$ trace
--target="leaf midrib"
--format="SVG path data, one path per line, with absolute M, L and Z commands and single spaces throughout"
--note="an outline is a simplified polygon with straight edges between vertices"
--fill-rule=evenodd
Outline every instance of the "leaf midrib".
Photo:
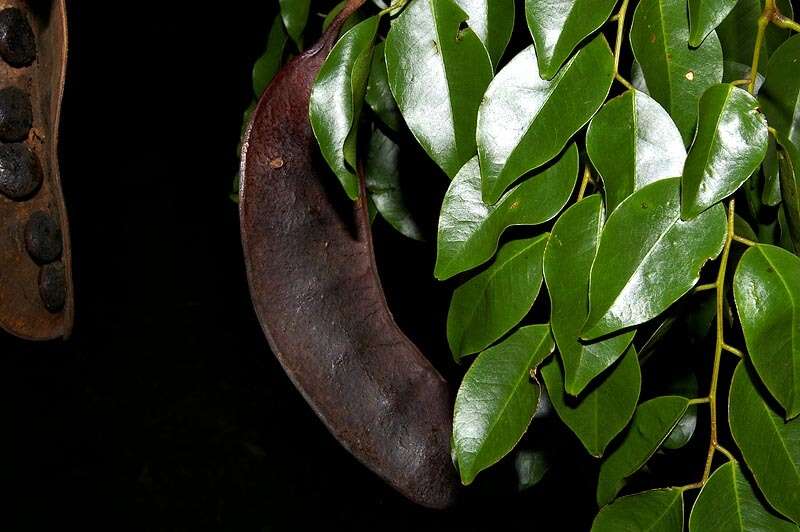
M 513 397 L 515 397 L 522 384 L 529 375 L 531 367 L 531 362 L 538 357 L 541 348 L 549 335 L 543 334 L 539 342 L 529 358 L 525 371 L 522 371 L 516 382 L 512 384 L 511 391 L 507 396 L 502 407 L 496 411 L 497 413 L 485 433 L 487 436 L 483 441 L 479 448 L 473 455 L 473 466 L 476 459 L 480 454 L 489 438 L 489 435 L 493 434 L 495 428 L 511 403 Z

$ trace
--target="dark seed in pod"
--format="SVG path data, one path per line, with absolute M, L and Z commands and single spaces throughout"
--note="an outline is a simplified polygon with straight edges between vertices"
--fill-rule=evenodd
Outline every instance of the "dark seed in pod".
M 22 67 L 30 65 L 36 59 L 36 43 L 34 34 L 24 13 L 19 8 L 8 8 L 0 11 L 0 56 L 10 65 L 14 67 Z
M 26 139 L 32 125 L 32 110 L 30 98 L 28 94 L 20 89 L 12 86 L 0 90 L 0 141 L 7 142 L 18 142 Z
M 0 144 L 0 192 L 11 199 L 20 200 L 34 193 L 42 183 L 43 177 L 41 166 L 36 155 L 23 144 Z
M 25 226 L 24 236 L 26 248 L 31 257 L 36 261 L 43 264 L 52 262 L 60 257 L 62 250 L 62 236 L 59 224 L 51 215 L 43 211 L 36 211 L 31 216 Z
M 40 296 L 45 307 L 49 312 L 56 313 L 63 309 L 66 299 L 66 278 L 64 266 L 61 262 L 54 262 L 43 266 L 40 271 L 39 276 L 39 290 Z

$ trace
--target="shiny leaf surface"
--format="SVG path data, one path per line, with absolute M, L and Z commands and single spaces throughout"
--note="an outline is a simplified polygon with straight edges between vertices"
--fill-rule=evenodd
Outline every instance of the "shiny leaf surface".
M 525 8 L 527 24 L 534 41 L 540 76 L 544 79 L 552 79 L 579 43 L 603 25 L 610 15 L 617 0 L 525 0 Z
M 607 102 L 590 122 L 586 139 L 586 149 L 593 164 L 602 178 L 609 212 L 613 211 L 619 203 L 635 191 L 657 180 L 682 175 L 686 152 L 681 135 L 668 113 L 654 100 L 642 92 L 629 90 L 621 95 Z
M 681 189 L 682 215 L 684 219 L 691 219 L 736 191 L 760 165 L 766 154 L 768 142 L 767 122 L 758 109 L 758 101 L 745 90 L 726 84 L 719 84 L 708 89 L 701 98 L 699 105 L 699 121 L 696 135 L 685 164 Z
M 385 41 L 375 46 L 365 98 L 366 103 L 382 122 L 392 130 L 397 131 L 402 123 L 402 118 L 389 85 L 385 59 Z
M 589 276 L 592 263 L 595 257 L 604 219 L 602 201 L 599 195 L 593 195 L 572 206 L 563 213 L 555 224 L 545 252 L 544 263 L 544 274 L 551 300 L 551 327 L 560 353 L 565 375 L 565 390 L 569 395 L 576 396 L 581 393 L 590 381 L 615 362 L 632 341 L 634 333 L 630 332 L 592 343 L 580 342 L 579 334 L 588 314 L 589 304 Z
M 311 0 L 279 0 L 280 11 L 283 22 L 287 32 L 299 49 L 302 49 L 303 34 L 309 17 L 310 11 Z
M 454 0 L 469 15 L 468 24 L 483 43 L 491 57 L 493 65 L 497 66 L 510 40 L 513 30 L 515 14 L 514 0 Z
M 716 532 L 720 531 L 743 532 L 797 532 L 797 526 L 779 517 L 763 505 L 753 487 L 738 463 L 731 461 L 722 465 L 711 475 L 694 504 L 689 521 L 689 532 Z
M 603 508 L 596 517 L 592 526 L 592 532 L 681 532 L 683 528 L 683 496 L 680 489 L 658 489 L 626 496 Z
M 641 375 L 636 351 L 631 345 L 618 364 L 604 374 L 578 398 L 568 396 L 564 390 L 564 374 L 558 361 L 555 357 L 542 367 L 541 371 L 551 401 L 560 418 L 580 440 L 588 452 L 595 457 L 602 456 L 607 446 L 615 436 L 627 426 L 636 408 L 641 384 Z
M 792 418 L 800 414 L 800 259 L 795 255 L 775 246 L 759 244 L 748 249 L 741 258 L 734 277 L 734 292 L 737 310 L 744 333 L 749 356 L 759 376 L 770 392 L 785 410 L 788 418 Z
M 706 89 L 722 80 L 723 68 L 722 48 L 715 33 L 711 32 L 699 47 L 693 48 L 688 45 L 689 31 L 685 0 L 642 0 L 636 8 L 630 32 L 630 42 L 636 59 L 641 66 L 650 95 L 669 112 L 681 133 L 686 145 L 691 140 L 697 120 L 697 104 L 701 95 Z
M 602 463 L 597 488 L 597 504 L 602 506 L 612 501 L 623 486 L 627 478 L 639 470 L 659 447 L 684 414 L 688 406 L 688 399 L 676 396 L 661 396 L 642 403 L 637 409 L 631 425 L 619 445 Z
M 689 23 L 690 29 L 689 44 L 693 47 L 699 47 L 706 37 L 712 31 L 726 18 L 736 5 L 737 0 L 688 0 Z
M 500 71 L 487 90 L 479 110 L 477 138 L 481 169 L 483 200 L 489 204 L 494 204 L 511 184 L 524 174 L 543 165 L 560 153 L 569 140 L 592 116 L 601 106 L 607 95 L 613 79 L 613 57 L 605 39 L 601 34 L 577 52 L 551 81 L 540 79 L 534 47 L 528 47 L 517 55 Z
M 770 125 L 796 146 L 800 147 L 800 35 L 795 35 L 776 50 L 770 58 L 766 73 L 765 82 L 759 94 L 759 102 Z
M 573 144 L 550 166 L 526 179 L 509 191 L 495 205 L 486 205 L 482 199 L 480 170 L 477 156 L 469 161 L 454 179 L 445 195 L 439 222 L 436 266 L 434 274 L 439 279 L 446 279 L 486 262 L 494 255 L 499 237 L 507 228 L 517 225 L 535 225 L 543 223 L 555 217 L 569 199 L 575 186 L 579 170 L 579 159 L 577 147 Z
M 417 0 L 409 3 L 400 15 L 394 20 L 386 40 L 385 55 L 390 87 L 407 124 L 419 143 L 451 179 L 476 152 L 475 133 L 477 113 L 483 95 L 492 77 L 492 64 L 486 49 L 474 31 L 468 27 L 460 28 L 469 16 L 452 0 Z
M 741 362 L 735 371 L 729 397 L 729 421 L 731 432 L 748 468 L 752 473 L 761 492 L 772 507 L 796 523 L 800 523 L 800 418 L 787 422 L 766 402 L 767 398 L 761 394 L 744 362 Z
M 581 338 L 592 340 L 625 328 L 643 323 L 657 316 L 690 290 L 698 282 L 700 270 L 706 261 L 717 256 L 722 249 L 727 231 L 725 209 L 719 204 L 689 221 L 680 220 L 680 178 L 673 178 L 658 181 L 636 192 L 625 200 L 610 216 L 601 236 L 598 252 L 590 276 L 590 311 Z
M 512 450 L 523 435 L 531 421 L 538 405 L 540 392 L 539 384 L 531 378 L 531 371 L 553 351 L 554 345 L 548 325 L 531 325 L 520 329 L 501 343 L 485 351 L 478 356 L 466 374 L 456 397 L 454 417 L 454 446 L 462 482 L 469 485 L 478 473 L 495 463 Z
M 408 237 L 417 240 L 423 239 L 420 229 L 408 210 L 400 184 L 399 166 L 400 154 L 400 147 L 378 128 L 373 128 L 365 164 L 365 178 L 367 190 L 377 210 L 385 220 L 398 231 Z
M 503 246 L 491 266 L 456 289 L 451 300 L 447 322 L 447 334 L 449 346 L 455 359 L 483 350 L 510 330 L 522 320 L 532 307 L 542 285 L 542 258 L 549 234 L 545 234 L 533 238 L 511 241 Z
M 355 201 L 359 194 L 359 183 L 355 172 L 356 156 L 357 126 L 363 104 L 372 56 L 374 42 L 379 22 L 379 17 L 371 17 L 344 34 L 336 44 L 323 65 L 312 90 L 309 112 L 311 124 L 323 156 L 341 183 L 348 196 Z

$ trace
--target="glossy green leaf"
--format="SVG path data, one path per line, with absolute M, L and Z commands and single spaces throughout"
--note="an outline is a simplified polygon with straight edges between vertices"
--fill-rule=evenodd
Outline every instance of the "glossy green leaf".
M 608 444 L 627 426 L 633 415 L 638 401 L 641 383 L 641 375 L 636 351 L 631 345 L 618 364 L 604 374 L 578 398 L 568 396 L 564 390 L 564 375 L 558 360 L 554 358 L 541 368 L 542 375 L 551 401 L 560 418 L 580 440 L 588 452 L 595 457 L 602 456 Z
M 690 28 L 689 43 L 691 47 L 699 47 L 703 41 L 728 15 L 732 11 L 738 0 L 688 0 L 689 24 Z
M 797 526 L 779 517 L 764 506 L 738 463 L 731 461 L 722 465 L 711 475 L 694 504 L 689 521 L 689 532 L 717 532 L 721 531 L 740 532 L 797 532 Z
M 770 125 L 796 146 L 800 146 L 800 35 L 795 35 L 778 48 L 771 56 L 766 72 L 765 82 L 759 94 L 759 101 Z
M 454 410 L 454 447 L 462 482 L 466 485 L 471 483 L 479 472 L 491 466 L 513 449 L 528 428 L 538 405 L 540 392 L 539 384 L 532 378 L 531 373 L 555 348 L 548 325 L 532 325 L 521 328 L 501 343 L 480 354 L 465 375 L 456 398 Z
M 718 27 L 716 32 L 720 40 L 726 61 L 730 61 L 745 65 L 749 71 L 755 46 L 758 19 L 762 12 L 765 0 L 738 0 L 734 8 Z M 759 72 L 765 72 L 769 57 L 790 35 L 789 31 L 770 24 L 767 28 L 760 55 Z M 776 5 L 785 16 L 792 17 L 793 13 L 791 0 L 777 0 Z M 744 79 L 748 76 L 743 76 L 739 79 Z
M 385 220 L 398 231 L 408 237 L 417 240 L 423 239 L 420 229 L 408 210 L 400 184 L 399 164 L 400 156 L 400 149 L 398 145 L 378 128 L 373 128 L 365 165 L 365 175 L 366 187 L 377 210 Z
M 637 409 L 631 425 L 619 445 L 601 464 L 596 496 L 598 505 L 602 506 L 612 501 L 625 483 L 626 479 L 640 469 L 660 446 L 684 414 L 688 406 L 688 399 L 676 396 L 661 396 L 642 403 Z
M 551 327 L 559 350 L 565 373 L 565 390 L 569 395 L 576 396 L 582 392 L 589 382 L 615 362 L 632 341 L 634 333 L 630 332 L 592 343 L 579 342 L 579 334 L 588 314 L 589 304 L 589 277 L 604 221 L 603 206 L 600 196 L 595 194 L 584 199 L 571 207 L 561 215 L 555 224 L 545 252 L 544 263 L 544 273 L 551 301 Z
M 288 37 L 281 17 L 275 17 L 272 23 L 268 37 L 265 51 L 256 61 L 253 67 L 252 76 L 253 91 L 256 98 L 259 98 L 274 77 L 280 69 L 286 44 Z
M 787 233 L 791 238 L 795 250 L 800 253 L 800 149 L 787 139 L 783 137 L 783 133 L 778 133 L 778 139 L 779 149 L 778 154 L 782 208 L 785 217 Z
M 492 64 L 485 47 L 471 28 L 461 26 L 469 16 L 452 0 L 415 0 L 394 20 L 386 40 L 385 55 L 390 87 L 407 124 L 419 143 L 433 160 L 452 178 L 468 160 L 474 156 L 476 148 L 475 134 L 478 109 L 483 95 L 492 77 Z
M 729 421 L 731 432 L 748 468 L 752 473 L 761 492 L 772 507 L 796 523 L 800 523 L 800 418 L 787 422 L 766 402 L 767 398 L 760 393 L 744 362 L 741 362 L 735 371 L 729 397 Z
M 602 178 L 609 212 L 613 211 L 619 203 L 635 191 L 657 180 L 682 175 L 686 152 L 681 135 L 668 113 L 654 100 L 642 92 L 629 90 L 621 95 L 607 102 L 590 122 L 586 138 L 586 148 L 591 161 Z
M 447 322 L 447 334 L 449 346 L 455 359 L 481 351 L 501 337 L 519 323 L 531 309 L 542 285 L 542 259 L 549 233 L 532 238 L 512 241 L 503 246 L 491 266 L 456 289 L 451 300 Z
M 617 2 L 612 0 L 525 0 L 525 7 L 527 24 L 534 41 L 540 76 L 544 79 L 552 79 L 579 43 L 603 25 L 610 15 Z
M 296 44 L 298 49 L 302 49 L 303 34 L 309 17 L 311 0 L 279 0 L 280 10 L 284 25 L 288 34 Z
M 478 113 L 477 141 L 481 167 L 483 200 L 493 205 L 511 184 L 526 173 L 543 165 L 560 153 L 569 140 L 592 116 L 601 106 L 607 95 L 613 79 L 613 57 L 604 36 L 599 35 L 576 53 L 551 81 L 540 79 L 534 47 L 530 46 L 518 54 L 500 71 L 487 90 Z
M 727 231 L 725 210 L 720 204 L 687 222 L 680 219 L 680 178 L 672 178 L 655 182 L 629 196 L 610 216 L 601 236 L 598 252 L 590 276 L 590 311 L 581 337 L 589 341 L 629 327 L 643 323 L 657 316 L 690 290 L 699 281 L 699 272 L 705 262 L 717 256 L 722 249 Z
M 681 532 L 683 528 L 684 511 L 683 506 L 683 495 L 680 489 L 673 488 L 647 491 L 623 497 L 611 504 L 602 508 L 596 517 L 592 526 L 592 532 Z
M 333 48 L 320 71 L 312 91 L 309 112 L 311 124 L 323 156 L 338 178 L 348 196 L 354 200 L 359 197 L 359 184 L 356 172 L 356 148 L 359 119 L 363 103 L 372 56 L 374 40 L 377 32 L 379 17 L 371 17 L 344 34 Z
M 635 11 L 630 32 L 630 42 L 636 59 L 641 66 L 650 95 L 670 113 L 687 145 L 691 139 L 697 120 L 697 104 L 702 93 L 709 87 L 722 81 L 723 61 L 721 44 L 713 31 L 698 48 L 690 47 L 688 43 L 689 31 L 685 0 L 641 0 Z
M 778 152 L 775 140 L 770 136 L 767 152 L 764 160 L 762 164 L 762 173 L 764 177 L 764 181 L 761 200 L 764 205 L 773 207 L 779 204 L 782 200 L 780 178 L 780 162 L 778 158 Z
M 748 249 L 741 258 L 734 277 L 734 292 L 737 310 L 744 333 L 749 357 L 764 384 L 785 410 L 788 418 L 792 418 L 800 414 L 800 258 L 778 247 L 763 244 L 759 244 Z
M 402 118 L 389 85 L 385 59 L 385 42 L 380 42 L 375 48 L 365 98 L 366 103 L 384 124 L 394 131 L 398 131 L 402 123 Z
M 531 488 L 541 482 L 549 470 L 553 462 L 553 458 L 543 451 L 537 450 L 521 450 L 517 452 L 515 459 L 515 469 L 517 473 L 518 483 L 518 491 L 523 491 Z
M 661 446 L 665 449 L 676 450 L 681 448 L 688 444 L 694 433 L 697 425 L 697 405 L 690 405 L 684 414 L 665 440 Z M 687 368 L 682 368 L 682 371 L 678 370 L 676 376 L 671 378 L 668 388 L 671 395 L 677 395 L 687 397 L 694 397 L 698 396 L 698 384 L 696 375 Z M 684 316 L 687 321 L 694 316 Z
M 517 225 L 535 225 L 543 223 L 555 217 L 569 200 L 577 180 L 579 169 L 579 159 L 577 147 L 573 144 L 550 166 L 526 179 L 507 193 L 495 205 L 486 205 L 482 200 L 480 171 L 477 156 L 469 161 L 453 180 L 444 198 L 439 222 L 436 266 L 434 274 L 439 279 L 446 279 L 486 262 L 494 255 L 499 237 L 507 228 Z
M 497 66 L 510 40 L 513 31 L 515 15 L 514 0 L 454 0 L 469 15 L 468 24 L 484 44 L 492 60 L 493 65 Z
M 765 117 L 758 111 L 758 101 L 746 91 L 729 84 L 719 84 L 708 89 L 701 98 L 699 105 L 699 121 L 696 135 L 686 160 L 681 188 L 682 218 L 691 219 L 736 191 L 760 165 L 766 154 L 769 134 Z

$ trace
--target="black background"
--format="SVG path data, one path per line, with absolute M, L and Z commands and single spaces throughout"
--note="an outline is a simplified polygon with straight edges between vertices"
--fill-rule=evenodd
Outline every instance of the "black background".
M 348 455 L 333 439 L 295 391 L 269 350 L 250 306 L 241 253 L 236 205 L 228 197 L 236 167 L 241 114 L 250 99 L 250 67 L 264 46 L 275 2 L 194 3 L 69 2 L 70 55 L 62 127 L 62 173 L 72 235 L 77 307 L 75 332 L 70 340 L 35 345 L 0 334 L 0 417 L 2 424 L 0 475 L 4 496 L 0 524 L 6 530 L 46 530 L 76 526 L 84 530 L 293 530 L 297 529 L 482 530 L 495 519 L 507 527 L 553 530 L 587 530 L 592 516 L 594 466 L 568 434 L 559 440 L 558 451 L 571 468 L 553 474 L 546 484 L 518 495 L 511 459 L 480 476 L 457 507 L 446 512 L 427 511 L 407 503 Z M 378 261 L 389 302 L 400 324 L 454 383 L 462 370 L 451 363 L 444 336 L 444 321 L 451 287 L 432 281 L 433 245 L 405 240 L 378 221 L 375 230 Z M 418 152 L 411 152 L 406 173 L 429 199 L 420 206 L 429 236 L 435 227 L 435 209 L 448 183 Z M 562 431 L 543 422 L 541 431 Z

